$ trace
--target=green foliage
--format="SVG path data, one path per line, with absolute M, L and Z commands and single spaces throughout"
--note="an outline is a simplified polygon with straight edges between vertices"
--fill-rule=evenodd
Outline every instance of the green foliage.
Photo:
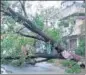
M 51 53 L 51 49 L 52 45 L 50 43 L 51 42 L 46 43 L 45 47 L 46 46 L 47 53 L 50 54 Z
M 31 46 L 33 45 L 34 41 L 33 39 L 19 36 L 15 34 L 7 34 L 7 35 L 1 42 L 1 56 L 4 57 L 8 56 L 15 57 L 21 55 L 21 57 L 19 61 L 18 59 L 18 61 L 23 63 L 25 60 L 25 56 L 24 58 L 23 54 L 21 54 L 21 46 L 25 46 L 27 44 Z M 7 61 L 3 59 L 2 62 L 6 62 Z M 14 60 L 13 64 L 15 62 Z M 8 60 L 8 62 L 9 62 L 9 61 Z
M 72 61 L 68 60 L 64 60 L 66 61 L 61 62 L 62 65 L 66 67 L 67 67 L 66 72 L 69 73 L 80 73 L 81 72 L 81 68 L 80 67 L 77 63 L 77 62 Z
M 47 61 L 50 63 L 54 63 L 55 59 L 51 59 Z
M 21 66 L 21 62 L 18 60 L 14 60 L 10 63 L 14 66 Z
M 56 29 L 53 28 L 53 29 L 48 28 L 46 31 L 46 32 L 49 36 L 55 40 L 58 40 L 59 42 L 61 35 L 60 34 L 60 30 Z
M 2 2 L 5 6 L 3 7 L 6 8 L 10 5 L 9 4 L 8 0 L 4 0 L 6 1 L 1 1 L 1 4 Z
M 3 57 L 1 60 L 1 64 L 10 64 L 8 63 L 13 61 L 11 60 L 5 60 Z
M 10 32 L 13 32 L 14 30 L 15 25 L 16 26 L 15 22 L 16 23 L 12 18 L 8 16 L 4 16 L 3 21 L 3 23 L 1 25 L 1 32 L 2 34 Z
M 62 65 L 66 67 L 69 67 L 75 64 L 76 64 L 76 62 L 67 60 L 66 60 L 62 62 Z
M 12 54 L 11 53 L 13 54 L 16 53 L 16 56 L 18 52 L 18 55 L 21 49 L 22 44 L 24 46 L 27 44 L 33 45 L 34 40 L 30 38 L 22 37 L 15 34 L 8 34 L 7 37 L 4 38 L 1 42 L 1 48 L 3 51 L 6 50 L 6 53 Z
M 37 16 L 35 17 L 33 22 L 34 22 L 36 26 L 42 30 L 44 25 L 43 21 L 43 17 L 39 15 L 35 15 Z
M 69 73 L 80 73 L 81 71 L 80 66 L 77 64 L 72 67 L 67 69 L 66 72 Z
M 75 51 L 76 54 L 83 56 L 85 56 L 85 40 L 84 39 L 80 40 L 79 45 L 79 46 Z

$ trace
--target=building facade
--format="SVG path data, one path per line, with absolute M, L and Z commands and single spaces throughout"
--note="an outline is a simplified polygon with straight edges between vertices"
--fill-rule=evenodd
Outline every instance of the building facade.
M 68 34 L 66 33 L 63 34 L 63 38 L 65 38 L 67 43 L 66 45 L 66 49 L 70 51 L 74 51 L 79 45 L 79 41 L 81 37 L 82 31 L 82 30 L 85 31 L 85 28 L 83 27 L 85 19 L 85 12 L 84 1 L 63 1 L 61 4 L 61 8 L 58 14 L 59 14 L 59 20 L 68 20 L 70 16 L 71 17 L 74 17 L 72 18 L 77 17 L 75 19 L 75 23 L 73 27 L 72 33 L 70 35 L 66 35 Z M 63 29 L 67 32 L 69 32 L 69 29 L 68 29 L 70 25 L 70 24 L 69 22 L 69 26 Z M 81 28 L 82 26 L 83 28 L 84 29 Z M 85 36 L 83 35 L 82 35 L 83 37 Z

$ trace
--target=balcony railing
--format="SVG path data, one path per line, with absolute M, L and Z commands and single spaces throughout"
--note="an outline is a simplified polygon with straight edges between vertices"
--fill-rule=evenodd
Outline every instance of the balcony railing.
M 83 8 L 83 7 L 79 5 L 79 7 L 77 4 L 73 4 L 73 5 L 61 10 L 58 15 L 59 15 L 59 19 L 61 19 L 65 18 L 74 14 L 78 14 L 76 15 L 80 14 L 84 14 L 85 12 L 85 8 Z

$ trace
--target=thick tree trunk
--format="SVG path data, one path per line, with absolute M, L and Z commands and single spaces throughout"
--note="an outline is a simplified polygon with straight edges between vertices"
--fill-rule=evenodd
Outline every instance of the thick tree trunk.
M 4 11 L 3 9 L 4 14 L 11 17 L 16 20 L 16 21 L 20 23 L 22 20 L 22 24 L 27 28 L 32 31 L 36 33 L 45 39 L 46 42 L 50 41 L 53 42 L 55 41 L 51 38 L 46 35 L 48 34 L 45 34 L 45 33 L 41 31 L 42 30 L 37 27 L 36 28 L 36 24 L 35 26 L 29 19 L 27 19 L 23 16 L 18 13 L 17 13 L 14 11 L 9 7 L 8 7 L 6 12 L 6 10 Z
M 35 27 L 37 26 L 33 24 L 30 20 L 25 18 L 25 17 L 14 11 L 9 7 L 8 6 L 7 10 L 3 10 L 2 12 L 6 15 L 12 17 L 16 22 L 21 23 L 21 21 L 23 25 L 28 29 L 41 36 L 43 38 L 41 40 L 46 42 L 50 42 L 52 45 L 53 46 L 54 46 L 55 40 L 54 40 L 42 31 L 37 27 Z M 62 50 L 61 47 L 60 47 L 57 45 L 58 48 L 57 51 L 60 50 Z M 32 37 L 38 39 L 40 38 L 34 37 Z M 55 50 L 55 49 L 54 48 L 54 50 Z
M 41 57 L 42 58 L 54 59 L 58 58 L 59 59 L 65 59 L 58 54 L 59 55 L 49 54 L 39 53 L 41 54 L 36 54 L 33 56 L 27 56 L 26 59 L 31 58 L 32 58 L 32 59 Z M 6 57 L 1 57 L 1 59 L 6 59 L 10 60 L 15 59 L 20 59 L 21 57 L 22 56 L 10 57 L 12 56 L 8 56 Z

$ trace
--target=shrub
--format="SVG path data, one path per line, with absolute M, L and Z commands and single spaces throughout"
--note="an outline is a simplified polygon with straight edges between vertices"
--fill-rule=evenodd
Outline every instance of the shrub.
M 67 67 L 71 67 L 72 65 L 76 64 L 76 62 L 68 60 L 66 60 L 62 62 L 63 66 Z
M 80 40 L 79 45 L 79 46 L 75 51 L 76 54 L 83 56 L 85 56 L 85 40 L 84 39 Z
M 21 61 L 17 60 L 14 60 L 10 63 L 14 66 L 20 66 L 21 65 Z
M 65 71 L 68 73 L 80 73 L 81 71 L 80 67 L 76 62 L 68 60 L 66 60 L 60 63 L 65 67 L 67 67 L 67 69 Z
M 80 66 L 77 64 L 73 65 L 70 69 L 69 67 L 66 71 L 68 73 L 80 73 L 81 71 Z
M 55 60 L 53 59 L 48 60 L 49 63 L 54 63 Z
M 16 62 L 22 61 L 21 62 L 23 63 L 25 60 L 25 58 L 21 52 L 21 48 L 22 44 L 24 47 L 27 43 L 28 44 L 31 46 L 33 45 L 34 41 L 33 39 L 20 36 L 19 36 L 15 34 L 7 34 L 7 35 L 1 42 L 1 56 L 4 57 L 8 56 L 15 57 L 21 55 L 22 56 L 20 60 Z M 4 59 L 3 58 L 2 63 L 6 62 L 4 63 L 9 63 L 7 62 L 11 63 L 11 61 L 8 60 L 8 61 Z M 16 61 L 13 60 L 12 63 L 14 63 L 14 65 Z

